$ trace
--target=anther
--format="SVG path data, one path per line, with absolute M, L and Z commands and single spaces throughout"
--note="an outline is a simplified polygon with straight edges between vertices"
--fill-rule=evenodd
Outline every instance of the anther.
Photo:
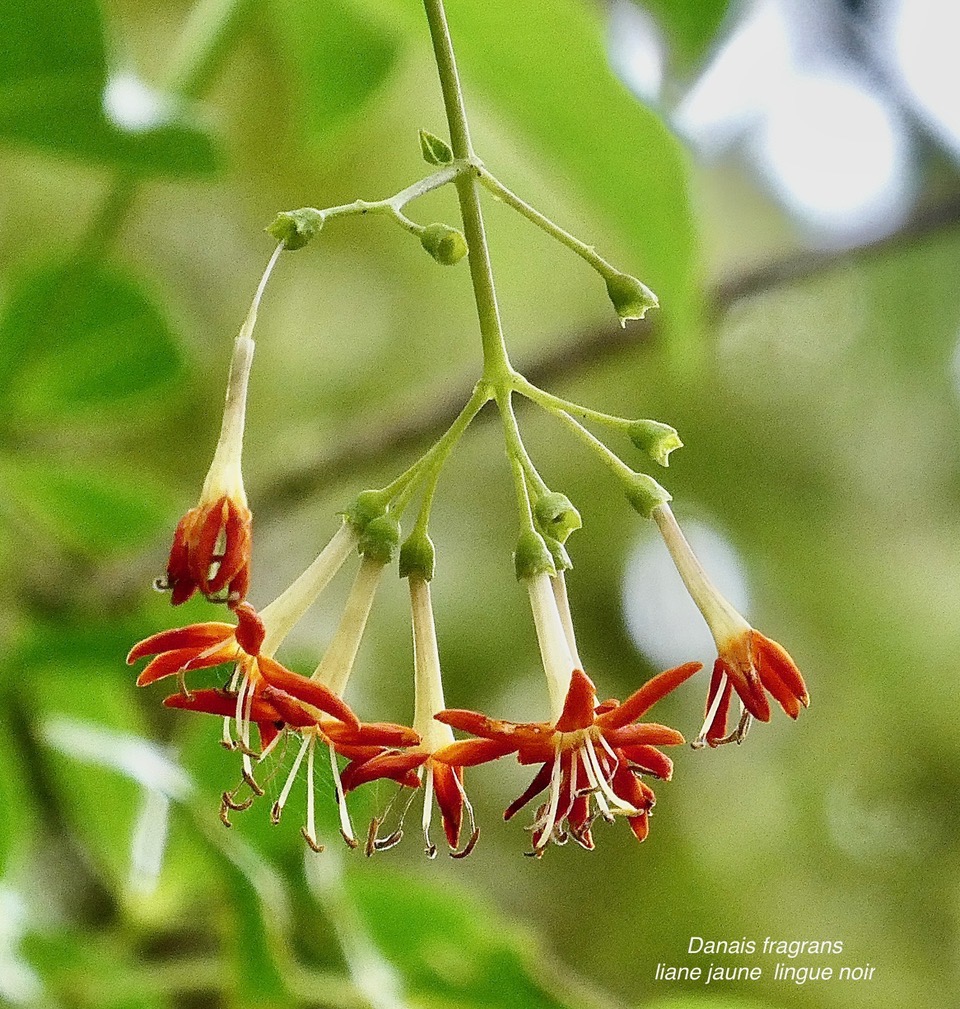
M 301 834 L 309 847 L 316 853 L 322 853 L 325 847 L 317 841 L 309 832 L 306 827 L 301 827 Z

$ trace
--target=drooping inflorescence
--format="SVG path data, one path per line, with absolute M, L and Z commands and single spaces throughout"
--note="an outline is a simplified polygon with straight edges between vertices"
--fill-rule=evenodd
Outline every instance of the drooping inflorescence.
M 223 745 L 240 756 L 239 784 L 222 795 L 221 818 L 229 827 L 231 813 L 247 809 L 264 794 L 262 772 L 286 774 L 269 816 L 278 824 L 293 788 L 305 777 L 307 811 L 301 833 L 312 850 L 323 850 L 316 823 L 316 760 L 328 761 L 342 837 L 348 846 L 372 853 L 390 848 L 403 837 L 405 813 L 419 793 L 424 850 L 435 857 L 434 813 L 453 857 L 472 852 L 480 834 L 465 783 L 467 768 L 512 756 L 537 768 L 529 785 L 504 813 L 506 820 L 540 797 L 531 828 L 531 854 L 540 857 L 552 842 L 594 848 L 593 822 L 624 817 L 638 840 L 646 838 L 655 797 L 649 780 L 670 780 L 674 764 L 660 748 L 684 743 L 677 729 L 640 720 L 654 704 L 700 671 L 700 663 L 685 663 L 642 684 L 624 701 L 602 700 L 579 655 L 567 591 L 568 537 L 583 524 L 576 506 L 544 481 L 524 444 L 513 403 L 516 396 L 530 400 L 583 442 L 618 479 L 628 502 L 643 517 L 654 521 L 718 646 L 695 748 L 743 741 L 752 722 L 772 717 L 768 694 L 794 720 L 810 701 L 802 677 L 785 649 L 753 629 L 712 584 L 676 523 L 667 491 L 649 474 L 632 469 L 590 427 L 621 434 L 651 461 L 664 467 L 681 442 L 675 429 L 658 421 L 620 418 L 568 401 L 535 386 L 511 365 L 497 305 L 478 195 L 486 190 L 576 253 L 599 274 L 621 323 L 642 317 L 658 300 L 642 282 L 620 271 L 505 187 L 478 159 L 471 145 L 441 0 L 424 0 L 444 89 L 451 144 L 421 130 L 421 152 L 436 170 L 389 199 L 283 212 L 267 229 L 277 242 L 234 347 L 220 438 L 198 502 L 177 525 L 165 576 L 157 582 L 178 605 L 197 592 L 231 609 L 235 622 L 205 622 L 154 634 L 132 647 L 127 662 L 149 661 L 137 677 L 141 686 L 174 676 L 179 689 L 164 700 L 167 706 L 221 717 Z M 258 612 L 247 600 L 253 525 L 240 471 L 247 388 L 254 348 L 253 328 L 267 281 L 280 253 L 306 247 L 330 219 L 381 213 L 415 236 L 435 261 L 452 266 L 469 254 L 483 353 L 481 377 L 455 421 L 420 458 L 385 487 L 361 491 L 343 511 L 341 524 L 319 555 L 279 597 Z M 506 722 L 479 712 L 447 707 L 431 595 L 436 552 L 428 531 L 434 493 L 447 459 L 477 414 L 490 403 L 500 415 L 520 526 L 513 557 L 517 578 L 527 589 L 546 682 L 547 717 L 541 722 Z M 343 699 L 378 587 L 393 563 L 409 586 L 412 630 L 413 712 L 410 726 L 361 719 Z M 341 617 L 312 675 L 294 672 L 275 658 L 287 635 L 352 556 L 359 557 Z M 349 795 L 370 783 L 386 779 L 409 793 L 394 827 L 386 832 L 384 815 L 357 836 L 348 808 Z M 458 191 L 463 231 L 441 222 L 421 226 L 405 214 L 409 203 L 447 184 Z M 196 685 L 198 673 L 224 666 L 219 687 Z M 401 523 L 410 504 L 420 498 L 410 535 L 403 541 Z M 727 731 L 734 692 L 741 706 L 734 729 Z M 295 753 L 288 767 L 280 754 Z

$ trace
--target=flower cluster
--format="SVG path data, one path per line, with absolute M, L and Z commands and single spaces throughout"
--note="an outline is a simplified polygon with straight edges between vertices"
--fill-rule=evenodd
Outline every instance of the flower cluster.
M 669 507 L 670 495 L 652 478 L 629 467 L 583 424 L 580 419 L 626 434 L 638 450 L 663 467 L 681 443 L 675 429 L 655 421 L 622 419 L 579 406 L 539 389 L 512 368 L 506 354 L 492 289 L 480 321 L 484 340 L 484 374 L 453 424 L 423 456 L 385 488 L 364 491 L 345 509 L 341 526 L 310 566 L 275 600 L 258 612 L 246 599 L 250 587 L 252 523 L 241 471 L 247 387 L 254 350 L 253 329 L 264 286 L 281 250 L 304 247 L 319 231 L 325 219 L 376 210 L 389 214 L 443 264 L 452 266 L 468 250 L 462 235 L 443 225 L 417 226 L 402 210 L 411 200 L 453 180 L 484 187 L 574 250 L 600 272 L 620 319 L 640 318 L 657 300 L 639 281 L 621 273 L 504 188 L 472 155 L 461 156 L 427 133 L 421 137 L 425 158 L 441 170 L 388 200 L 283 213 L 269 230 L 279 240 L 234 347 L 220 438 L 198 502 L 178 523 L 161 588 L 170 589 L 174 606 L 196 594 L 227 605 L 236 622 L 206 622 L 154 634 L 132 647 L 127 662 L 149 660 L 137 678 L 142 687 L 173 676 L 179 688 L 163 701 L 168 707 L 215 715 L 223 720 L 222 744 L 240 755 L 240 782 L 222 795 L 221 818 L 250 807 L 265 791 L 261 769 L 270 760 L 270 776 L 284 768 L 285 741 L 296 740 L 295 755 L 269 815 L 277 824 L 305 764 L 306 810 L 302 834 L 310 848 L 320 852 L 315 803 L 317 749 L 325 752 L 344 841 L 371 854 L 391 847 L 403 837 L 405 816 L 417 794 L 422 796 L 421 826 L 426 853 L 435 857 L 434 807 L 451 855 L 462 858 L 475 847 L 480 832 L 465 784 L 466 769 L 514 756 L 519 764 L 536 768 L 530 783 L 503 813 L 508 820 L 537 798 L 529 854 L 540 858 L 551 843 L 594 847 L 594 823 L 623 817 L 638 840 L 646 839 L 656 796 L 650 782 L 670 780 L 674 764 L 661 748 L 685 742 L 677 729 L 642 720 L 652 706 L 698 673 L 700 663 L 687 663 L 656 675 L 622 701 L 602 700 L 579 655 L 564 575 L 572 567 L 565 544 L 582 519 L 564 494 L 550 490 L 523 445 L 511 399 L 525 396 L 560 421 L 616 475 L 634 509 L 655 523 L 716 641 L 717 655 L 709 680 L 703 725 L 691 745 L 696 748 L 743 741 L 753 721 L 771 720 L 771 698 L 794 720 L 810 701 L 803 679 L 786 650 L 751 627 L 715 588 L 690 548 Z M 513 722 L 446 705 L 431 593 L 436 552 L 427 530 L 433 497 L 444 463 L 475 416 L 490 402 L 499 410 L 518 503 L 520 534 L 513 554 L 517 577 L 527 590 L 544 672 L 549 713 L 542 722 Z M 399 553 L 399 576 L 408 580 L 412 624 L 413 712 L 410 725 L 361 720 L 344 698 L 378 587 Z M 274 658 L 290 631 L 353 555 L 360 558 L 338 625 L 310 676 L 294 671 Z M 396 783 L 400 812 L 393 829 L 382 835 L 387 813 L 372 819 L 364 839 L 355 832 L 348 809 L 349 794 L 375 781 Z M 422 503 L 411 533 L 401 546 L 403 513 L 418 492 Z M 222 666 L 230 669 L 220 687 L 195 685 L 195 674 Z M 482 232 L 472 231 L 469 256 L 484 255 Z M 741 706 L 733 728 L 729 725 L 734 692 Z

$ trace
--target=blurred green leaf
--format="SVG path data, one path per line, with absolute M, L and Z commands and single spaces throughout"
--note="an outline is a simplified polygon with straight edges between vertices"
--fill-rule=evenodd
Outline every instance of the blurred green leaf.
M 746 999 L 733 995 L 683 995 L 664 999 L 658 999 L 645 1005 L 643 1009 L 769 1009 L 769 1003 L 758 1001 L 751 998 Z
M 540 1009 L 585 1009 L 606 1004 L 602 998 L 565 978 L 562 983 L 555 979 L 532 938 L 521 930 L 507 925 L 489 907 L 446 879 L 441 885 L 391 872 L 380 866 L 376 873 L 356 871 L 345 873 L 345 888 L 356 904 L 371 939 L 402 975 L 410 994 L 418 1003 L 442 1009 L 529 1009 L 532 1005 Z
M 358 117 L 368 101 L 384 82 L 394 64 L 398 48 L 396 34 L 363 14 L 350 0 L 333 0 L 320 4 L 302 0 L 273 0 L 274 18 L 284 55 L 290 62 L 296 76 L 299 114 L 304 129 L 312 140 L 322 139 L 338 127 Z
M 184 118 L 182 108 L 169 97 L 152 94 L 141 84 L 124 75 L 109 79 L 103 25 L 98 4 L 91 0 L 49 0 L 43 3 L 22 4 L 19 0 L 0 0 L 0 36 L 3 40 L 4 59 L 0 65 L 0 136 L 26 142 L 48 149 L 132 169 L 139 173 L 177 176 L 211 172 L 220 159 L 209 136 Z
M 649 11 L 666 33 L 672 45 L 673 54 L 682 69 L 693 69 L 710 47 L 725 17 L 730 0 L 639 0 L 639 5 Z
M 146 394 L 154 394 L 173 379 L 180 370 L 179 348 L 164 314 L 137 279 L 118 268 L 99 263 L 79 262 L 42 267 L 22 276 L 14 286 L 0 324 L 0 397 L 6 397 L 16 414 L 40 421 L 99 415 L 106 409 L 124 408 L 141 403 Z
M 660 298 L 662 316 L 672 335 L 695 333 L 698 314 L 700 269 L 696 231 L 687 189 L 688 163 L 682 147 L 654 113 L 637 102 L 614 76 L 606 60 L 606 25 L 601 12 L 579 0 L 566 0 L 528 5 L 477 3 L 473 0 L 453 0 L 448 4 L 450 26 L 463 72 L 468 99 L 477 87 L 511 118 L 518 138 L 537 147 L 610 219 L 629 244 L 630 260 L 616 265 L 648 283 Z M 604 300 L 602 283 L 598 283 L 598 304 Z M 536 203 L 536 194 L 520 194 Z
M 46 1005 L 63 1005 L 81 1009 L 159 1009 L 170 1004 L 166 999 L 169 993 L 161 973 L 147 971 L 112 934 L 97 935 L 79 931 L 36 932 L 28 935 L 23 940 L 23 952 L 46 986 Z M 194 978 L 201 975 L 194 964 Z
M 0 461 L 0 467 L 7 494 L 39 536 L 52 538 L 67 548 L 101 558 L 124 553 L 149 540 L 166 521 L 169 511 L 166 500 L 156 489 L 145 485 L 139 480 L 114 471 L 106 472 L 73 464 L 69 468 L 50 461 L 8 460 Z

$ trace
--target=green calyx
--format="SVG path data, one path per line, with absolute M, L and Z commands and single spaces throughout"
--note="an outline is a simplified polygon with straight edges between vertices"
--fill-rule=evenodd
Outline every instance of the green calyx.
M 361 534 L 373 520 L 385 515 L 387 504 L 381 491 L 368 489 L 361 492 L 342 513 L 345 519 Z
M 642 319 L 649 309 L 658 307 L 659 303 L 657 297 L 649 288 L 636 278 L 623 273 L 613 273 L 606 277 L 606 287 L 608 295 L 623 326 L 628 319 Z
M 625 489 L 627 499 L 635 510 L 645 518 L 651 518 L 655 508 L 668 502 L 672 499 L 670 493 L 651 477 L 643 473 L 632 473 Z
M 400 547 L 399 566 L 399 578 L 416 577 L 421 578 L 425 581 L 430 581 L 433 577 L 435 566 L 435 547 L 427 533 L 415 530 Z
M 543 536 L 533 530 L 527 530 L 519 537 L 514 554 L 516 577 L 521 580 L 546 572 L 553 576 L 556 572 L 552 554 Z
M 393 559 L 400 542 L 401 530 L 399 522 L 390 515 L 382 515 L 368 522 L 359 539 L 358 550 L 361 555 L 382 564 L 387 564 Z
M 307 245 L 321 230 L 324 220 L 322 212 L 313 208 L 302 208 L 297 210 L 281 212 L 265 231 L 284 244 L 285 249 L 291 251 L 300 249 Z
M 551 554 L 556 571 L 559 572 L 573 569 L 573 565 L 568 553 L 563 543 L 556 539 L 548 535 L 544 535 L 544 540 Z
M 632 423 L 627 431 L 634 445 L 663 467 L 669 466 L 668 456 L 671 452 L 683 445 L 677 431 L 671 426 L 652 420 L 639 420 Z
M 453 151 L 447 143 L 440 138 L 426 130 L 420 129 L 419 134 L 421 153 L 425 161 L 429 164 L 439 166 L 451 164 L 454 159 Z
M 468 251 L 466 240 L 461 232 L 445 224 L 437 222 L 426 226 L 420 234 L 420 241 L 423 248 L 439 263 L 443 265 L 454 265 L 464 258 Z
M 565 494 L 558 492 L 550 492 L 539 498 L 534 508 L 534 518 L 537 526 L 544 535 L 552 538 L 562 545 L 572 532 L 582 527 L 582 518 Z

